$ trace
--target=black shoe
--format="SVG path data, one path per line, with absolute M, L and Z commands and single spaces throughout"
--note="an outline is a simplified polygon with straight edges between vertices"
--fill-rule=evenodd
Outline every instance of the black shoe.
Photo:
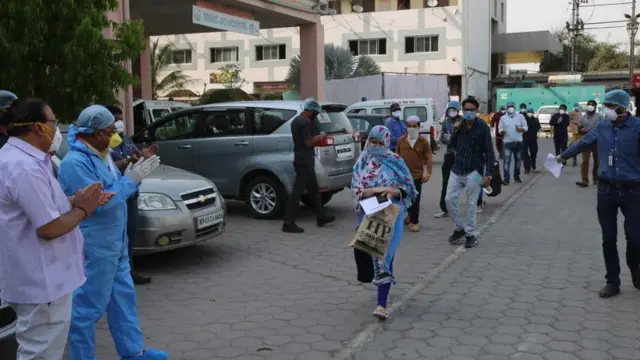
M 589 186 L 588 183 L 578 182 L 576 182 L 576 185 L 579 187 L 585 188 Z
M 530 173 L 530 170 L 526 170 L 525 168 L 524 174 L 527 175 Z
M 465 244 L 465 248 L 472 248 L 478 245 L 478 241 L 476 237 L 472 235 L 468 234 L 466 236 Z
M 503 180 L 502 184 L 506 186 L 510 184 L 510 181 L 508 180 Z
M 451 245 L 456 244 L 460 242 L 460 241 L 465 235 L 466 234 L 464 230 L 455 230 L 448 240 Z
M 515 177 L 514 180 L 516 183 L 522 183 L 522 181 L 520 177 Z
M 617 295 L 620 294 L 620 289 L 619 285 L 617 285 L 609 283 L 604 287 L 600 290 L 599 295 L 602 298 L 609 298 Z
M 573 167 L 576 167 L 577 165 L 577 161 L 574 160 L 572 164 Z
M 640 290 L 640 266 L 636 271 L 632 272 L 632 281 L 635 288 Z
M 303 229 L 299 227 L 294 223 L 284 223 L 282 226 L 282 232 L 289 233 L 299 234 L 304 232 L 304 229 Z
M 138 274 L 134 273 L 131 273 L 132 278 L 135 285 L 143 285 L 148 284 L 152 282 L 152 278 L 150 277 L 142 276 Z
M 319 227 L 323 227 L 323 226 L 332 222 L 336 219 L 336 217 L 332 215 L 333 216 L 322 216 L 317 218 L 317 226 Z

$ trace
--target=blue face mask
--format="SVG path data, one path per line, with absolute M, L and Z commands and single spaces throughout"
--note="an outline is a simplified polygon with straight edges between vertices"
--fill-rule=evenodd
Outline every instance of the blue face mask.
M 472 111 L 464 111 L 463 114 L 465 120 L 475 120 L 476 118 L 476 112 Z
M 384 147 L 380 146 L 368 146 L 368 150 L 371 155 L 376 156 L 384 155 L 387 151 L 388 150 Z

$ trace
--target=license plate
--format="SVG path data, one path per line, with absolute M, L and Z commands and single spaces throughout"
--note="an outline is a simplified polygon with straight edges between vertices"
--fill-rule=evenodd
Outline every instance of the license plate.
M 197 228 L 198 230 L 220 223 L 224 220 L 224 214 L 222 210 L 221 209 L 220 211 L 210 214 L 202 216 L 197 218 Z
M 354 159 L 354 145 L 352 144 L 347 144 L 345 145 L 337 145 L 335 146 L 335 150 L 337 155 L 337 159 L 341 161 L 344 160 Z

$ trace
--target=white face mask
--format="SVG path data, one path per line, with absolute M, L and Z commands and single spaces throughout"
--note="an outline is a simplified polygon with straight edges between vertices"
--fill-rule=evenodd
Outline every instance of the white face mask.
M 587 111 L 589 112 L 593 112 L 595 111 L 595 107 L 591 105 L 587 106 Z
M 502 113 L 503 114 L 507 113 L 506 112 L 506 110 L 503 109 L 499 111 Z
M 407 131 L 409 139 L 414 140 L 418 139 L 419 135 L 419 128 L 408 128 Z
M 522 113 L 526 113 L 526 109 L 520 109 L 521 114 Z
M 510 106 L 507 110 L 507 111 L 509 114 L 513 114 L 515 112 L 515 108 L 511 107 Z
M 565 113 L 565 110 L 559 110 L 559 114 L 562 115 L 566 114 Z
M 605 119 L 612 121 L 613 121 L 617 120 L 618 116 L 619 116 L 615 109 L 604 108 L 604 115 Z
M 392 111 L 392 116 L 397 119 L 400 119 L 401 113 L 401 111 L 394 111 L 393 113 Z
M 530 112 L 528 113 L 527 114 L 528 117 L 533 117 L 534 115 L 535 114 Z
M 449 110 L 448 113 L 447 112 L 449 118 L 454 118 L 458 115 L 458 111 L 454 110 Z
M 125 127 L 125 126 L 122 120 L 118 120 L 114 122 L 116 129 L 118 133 L 124 133 Z
M 49 149 L 48 153 L 56 152 L 58 151 L 61 145 L 63 138 L 63 137 L 59 128 L 57 127 L 56 126 L 56 131 Z

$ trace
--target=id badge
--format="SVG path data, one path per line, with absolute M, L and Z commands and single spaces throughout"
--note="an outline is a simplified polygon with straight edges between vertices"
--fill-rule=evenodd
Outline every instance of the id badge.
M 614 166 L 613 162 L 614 160 L 612 155 L 609 155 L 608 158 L 608 165 L 609 167 L 613 167 Z

